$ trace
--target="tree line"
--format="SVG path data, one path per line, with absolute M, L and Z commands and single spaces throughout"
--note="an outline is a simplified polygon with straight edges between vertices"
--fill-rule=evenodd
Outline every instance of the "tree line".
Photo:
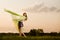
M 30 32 L 26 33 L 24 33 L 28 36 L 60 36 L 60 31 L 59 33 L 55 32 L 48 33 L 44 33 L 43 29 L 31 29 Z M 20 34 L 18 33 L 0 33 L 0 36 L 5 36 L 3 35 L 8 36 L 18 36 Z

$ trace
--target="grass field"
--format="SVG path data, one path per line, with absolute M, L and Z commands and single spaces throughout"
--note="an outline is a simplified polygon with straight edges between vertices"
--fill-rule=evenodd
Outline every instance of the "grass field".
M 60 36 L 29 36 L 25 37 L 15 36 L 0 36 L 0 40 L 60 40 Z

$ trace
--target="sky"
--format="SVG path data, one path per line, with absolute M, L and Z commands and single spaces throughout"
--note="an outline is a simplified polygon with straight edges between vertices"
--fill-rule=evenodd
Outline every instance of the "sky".
M 12 19 L 11 15 L 4 11 L 4 9 L 12 10 L 13 11 L 17 13 L 22 15 L 23 12 L 27 12 L 28 18 L 28 20 L 24 22 L 24 26 L 23 30 L 24 32 L 29 32 L 31 28 L 32 29 L 43 29 L 45 33 L 46 32 L 60 32 L 60 7 L 59 3 L 60 5 L 60 0 L 0 0 L 0 32 L 15 32 L 13 33 L 18 32 L 12 20 Z M 54 9 L 53 10 L 53 8 L 54 8 Z M 41 12 L 41 10 L 42 10 L 42 11 Z M 51 12 L 51 10 L 52 10 L 52 11 Z M 58 11 L 59 11 L 59 12 L 58 13 Z M 27 30 L 28 30 L 29 31 L 27 31 Z

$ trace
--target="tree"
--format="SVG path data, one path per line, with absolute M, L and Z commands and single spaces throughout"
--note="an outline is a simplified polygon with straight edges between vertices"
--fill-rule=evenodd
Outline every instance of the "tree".
M 31 34 L 29 35 L 35 36 L 42 35 L 44 33 L 43 30 L 44 29 L 31 29 L 29 33 Z M 41 33 L 42 33 L 42 34 L 41 35 Z
M 37 29 L 38 33 L 44 33 L 43 29 L 38 29 L 38 31 Z
M 29 33 L 31 34 L 29 35 L 36 36 L 37 30 L 35 29 L 31 29 Z

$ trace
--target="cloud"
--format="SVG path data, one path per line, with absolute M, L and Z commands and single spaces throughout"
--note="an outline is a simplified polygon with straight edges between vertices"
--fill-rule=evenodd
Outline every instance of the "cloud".
M 30 12 L 35 12 L 33 13 L 39 12 L 37 13 L 42 12 L 60 12 L 60 9 L 57 8 L 53 6 L 51 7 L 46 6 L 43 4 L 39 4 L 41 5 L 36 5 L 32 7 L 25 9 L 23 10 Z
M 43 6 L 43 4 L 39 4 L 41 5 L 36 5 L 32 7 L 31 7 L 23 10 L 30 12 L 39 12 L 39 11 Z
M 58 9 L 57 12 L 60 12 L 60 9 Z
M 48 10 L 53 11 L 54 11 L 58 8 L 55 7 L 52 7 Z

